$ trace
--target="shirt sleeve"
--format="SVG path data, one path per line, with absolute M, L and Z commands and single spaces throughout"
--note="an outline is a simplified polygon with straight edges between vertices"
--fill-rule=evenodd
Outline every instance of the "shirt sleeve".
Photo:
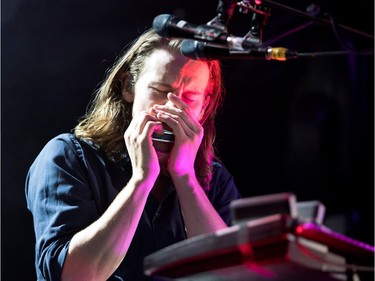
M 211 184 L 211 188 L 207 195 L 209 199 L 218 213 L 227 225 L 230 226 L 232 223 L 232 214 L 230 208 L 230 202 L 237 199 L 241 199 L 241 195 L 238 190 L 233 177 L 227 169 L 221 164 L 217 162 L 214 162 L 214 171 L 212 180 Z
M 30 168 L 26 177 L 25 188 L 27 205 L 33 216 L 34 227 L 36 242 L 35 248 L 36 268 L 38 279 L 49 280 L 60 280 L 63 265 L 67 252 L 70 241 L 74 234 L 88 225 L 98 217 L 98 213 L 93 199 L 92 192 L 90 191 L 83 159 L 80 157 L 78 143 L 73 143 L 72 139 L 65 135 L 61 135 L 49 141 L 39 154 Z

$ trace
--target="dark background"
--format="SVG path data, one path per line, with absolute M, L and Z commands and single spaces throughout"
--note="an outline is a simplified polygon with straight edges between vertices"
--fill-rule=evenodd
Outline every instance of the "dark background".
M 326 206 L 325 225 L 350 237 L 374 245 L 374 143 L 373 132 L 374 57 L 356 54 L 346 55 L 332 55 L 302 58 L 285 62 L 260 60 L 223 60 L 223 69 L 227 93 L 222 112 L 218 119 L 218 145 L 222 159 L 235 177 L 238 186 L 244 197 L 290 191 L 296 194 L 298 201 L 319 200 Z M 104 73 L 127 43 L 139 35 L 146 27 L 151 27 L 153 18 L 160 14 L 176 14 L 191 23 L 204 24 L 216 16 L 217 1 L 174 1 L 170 0 L 106 1 L 43 1 L 3 0 L 1 4 L 2 29 L 1 40 L 1 236 L 1 280 L 35 280 L 34 265 L 34 237 L 31 215 L 26 208 L 24 182 L 28 167 L 48 140 L 58 134 L 72 129 L 84 111 L 93 91 L 104 78 Z M 281 34 L 293 30 L 310 19 L 290 10 L 264 2 L 272 11 L 263 34 L 263 42 L 301 52 L 319 52 L 343 50 L 330 25 L 317 23 L 274 42 Z M 359 50 L 368 49 L 373 50 L 374 2 L 369 0 L 356 2 L 326 0 L 314 3 L 320 5 L 322 15 L 327 12 L 335 17 L 343 45 Z M 232 34 L 242 37 L 250 28 L 250 15 L 244 15 L 235 11 L 229 27 Z M 304 13 L 310 1 L 280 1 L 280 3 Z

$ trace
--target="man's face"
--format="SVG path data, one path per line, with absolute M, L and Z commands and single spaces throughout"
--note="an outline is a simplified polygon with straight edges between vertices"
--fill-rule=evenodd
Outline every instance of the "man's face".
M 190 107 L 190 111 L 199 119 L 203 116 L 204 104 L 206 96 L 206 90 L 209 79 L 209 70 L 208 66 L 205 62 L 199 61 L 191 60 L 178 53 L 172 53 L 166 50 L 163 49 L 154 51 L 146 60 L 144 69 L 134 87 L 133 116 L 142 111 L 147 111 L 155 104 L 166 104 L 171 103 L 167 97 L 168 92 L 172 92 L 178 96 Z

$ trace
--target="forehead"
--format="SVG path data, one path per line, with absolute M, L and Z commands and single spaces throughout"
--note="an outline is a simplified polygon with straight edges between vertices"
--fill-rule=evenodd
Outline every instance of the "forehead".
M 206 62 L 196 60 L 192 60 L 175 51 L 171 51 L 163 49 L 156 50 L 146 58 L 144 68 L 141 74 L 148 76 L 151 80 L 161 81 L 175 87 L 179 87 L 181 83 L 189 85 L 190 84 L 194 84 L 203 90 L 207 86 L 209 78 L 209 68 Z

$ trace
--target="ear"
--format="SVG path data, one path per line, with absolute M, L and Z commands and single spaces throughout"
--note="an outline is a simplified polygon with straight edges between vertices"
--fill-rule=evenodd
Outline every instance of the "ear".
M 134 99 L 134 95 L 133 90 L 131 84 L 131 75 L 127 72 L 123 72 L 125 73 L 122 73 L 120 78 L 121 80 L 121 88 L 122 96 L 125 101 L 129 103 L 132 103 Z

